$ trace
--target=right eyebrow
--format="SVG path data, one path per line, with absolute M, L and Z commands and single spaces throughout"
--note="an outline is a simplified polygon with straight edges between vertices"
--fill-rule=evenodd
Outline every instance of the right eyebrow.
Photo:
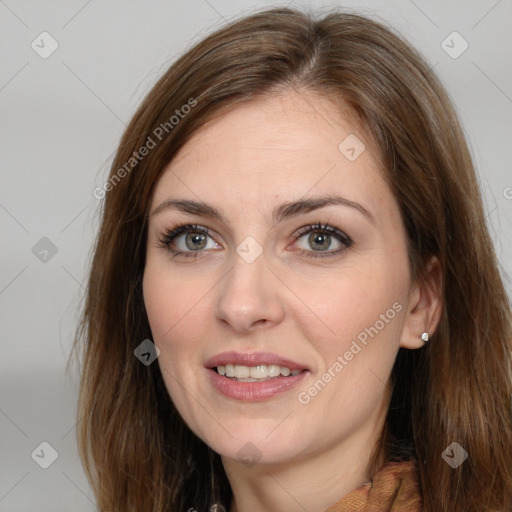
M 221 212 L 216 208 L 203 202 L 181 199 L 167 199 L 157 206 L 150 215 L 156 215 L 166 209 L 175 209 L 185 213 L 200 215 L 213 218 L 218 220 L 224 223 L 224 218 Z

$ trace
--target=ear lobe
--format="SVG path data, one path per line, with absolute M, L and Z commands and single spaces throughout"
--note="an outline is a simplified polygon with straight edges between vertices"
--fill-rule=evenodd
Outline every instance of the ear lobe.
M 441 315 L 443 300 L 442 294 L 443 286 L 443 279 L 441 266 L 437 257 L 433 256 L 428 262 L 423 279 L 415 283 L 412 287 L 410 295 L 409 305 L 404 324 L 400 342 L 400 347 L 411 349 L 421 348 L 426 342 L 422 339 L 422 334 L 426 332 L 431 339 L 439 323 Z

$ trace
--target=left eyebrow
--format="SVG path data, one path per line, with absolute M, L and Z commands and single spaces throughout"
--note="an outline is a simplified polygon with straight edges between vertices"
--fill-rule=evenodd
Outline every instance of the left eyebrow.
M 338 195 L 328 195 L 326 196 L 316 197 L 295 201 L 285 203 L 274 209 L 272 217 L 275 224 L 285 219 L 297 216 L 301 214 L 308 213 L 317 209 L 332 205 L 339 205 L 354 208 L 374 224 L 375 224 L 375 219 L 371 212 L 361 204 Z
M 375 225 L 375 219 L 371 212 L 361 204 L 338 195 L 327 195 L 283 203 L 274 209 L 272 215 L 273 222 L 275 223 L 331 205 L 339 205 L 354 208 L 363 215 Z M 168 209 L 175 209 L 189 214 L 206 216 L 227 224 L 221 211 L 218 209 L 204 202 L 184 199 L 166 199 L 154 209 L 151 215 L 156 215 L 162 211 Z

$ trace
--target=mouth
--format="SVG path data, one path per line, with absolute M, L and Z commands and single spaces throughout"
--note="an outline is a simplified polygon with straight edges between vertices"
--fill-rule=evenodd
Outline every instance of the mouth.
M 288 390 L 297 385 L 311 371 L 305 365 L 271 353 L 250 353 L 226 352 L 210 359 L 205 365 L 210 375 L 214 388 L 222 394 L 228 397 L 246 401 L 261 401 Z

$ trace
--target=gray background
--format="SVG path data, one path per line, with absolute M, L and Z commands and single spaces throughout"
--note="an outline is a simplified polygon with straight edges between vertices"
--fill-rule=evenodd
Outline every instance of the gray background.
M 194 42 L 232 18 L 257 8 L 287 4 L 228 0 L 151 1 L 143 2 L 112 0 L 34 1 L 0 0 L 0 67 L 1 157 L 0 221 L 2 240 L 2 263 L 0 269 L 1 352 L 0 367 L 0 511 L 91 511 L 96 509 L 77 453 L 75 435 L 76 396 L 78 379 L 76 366 L 65 372 L 79 307 L 100 204 L 93 196 L 94 188 L 104 183 L 117 141 L 140 100 L 171 61 Z M 489 221 L 504 275 L 512 272 L 512 176 L 510 165 L 512 153 L 512 0 L 448 0 L 308 2 L 314 7 L 340 5 L 389 21 L 421 51 L 444 81 L 458 108 L 477 164 Z M 454 60 L 440 45 L 455 30 L 470 44 L 466 51 Z M 50 41 L 39 36 L 45 30 L 58 42 L 58 49 L 45 60 L 31 47 L 33 41 L 48 52 Z M 48 442 L 59 454 L 47 470 L 37 465 L 51 462 L 51 452 L 39 443 Z M 460 50 L 460 39 L 448 44 Z M 505 277 L 509 295 L 512 288 L 509 277 Z

